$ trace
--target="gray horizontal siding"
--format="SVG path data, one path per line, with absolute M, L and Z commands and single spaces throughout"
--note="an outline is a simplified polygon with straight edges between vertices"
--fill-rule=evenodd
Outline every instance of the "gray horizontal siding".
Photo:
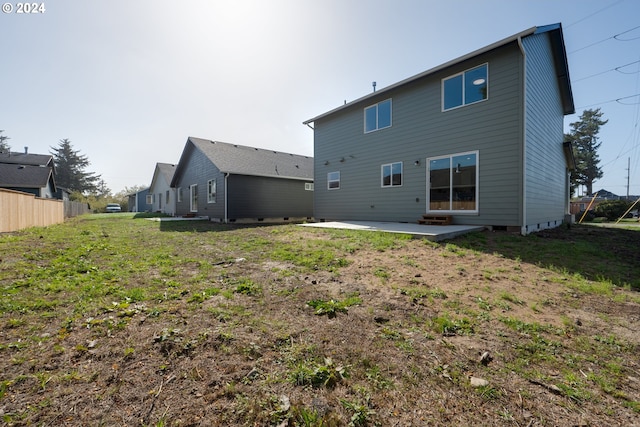
M 540 228 L 545 228 L 563 220 L 568 200 L 566 164 L 562 147 L 563 137 L 563 112 L 551 49 L 547 33 L 527 37 L 523 42 L 526 54 L 526 171 L 525 175 L 526 219 L 527 231 L 534 231 Z
M 286 218 L 305 218 L 313 216 L 313 191 L 305 190 L 305 181 L 240 175 L 230 175 L 227 182 L 229 190 L 228 205 L 228 219 Z M 311 179 L 307 183 L 312 183 Z
M 229 187 L 227 200 L 228 208 L 227 219 L 291 218 L 308 217 L 313 216 L 313 192 L 305 189 L 305 181 L 279 178 L 272 178 L 238 175 L 229 175 L 226 183 Z M 187 167 L 181 168 L 181 175 L 176 177 L 176 187 L 180 187 L 182 194 L 182 201 L 176 203 L 176 210 L 178 215 L 190 214 L 190 194 L 189 187 L 194 184 L 198 184 L 198 208 L 197 215 L 208 216 L 213 219 L 225 220 L 225 177 L 203 152 L 190 146 L 181 159 Z M 207 203 L 208 182 L 215 178 L 217 194 L 215 203 Z M 311 179 L 306 182 L 311 183 Z
M 202 151 L 191 148 L 181 160 L 187 166 L 182 169 L 182 174 L 176 179 L 176 188 L 180 187 L 182 201 L 176 203 L 176 214 L 181 215 L 190 214 L 190 194 L 189 187 L 194 184 L 198 184 L 198 210 L 196 214 L 206 216 L 213 218 L 224 218 L 224 176 L 215 166 Z M 212 179 L 217 179 L 217 203 L 207 203 L 208 181 Z
M 315 123 L 315 218 L 320 219 L 351 219 L 401 221 L 415 221 L 426 211 L 427 195 L 426 159 L 430 157 L 479 150 L 480 185 L 479 214 L 474 216 L 461 215 L 454 217 L 455 223 L 513 225 L 520 222 L 522 201 L 520 194 L 522 183 L 518 178 L 522 173 L 522 64 L 518 46 L 513 44 L 442 72 L 397 89 L 365 104 L 357 105 L 321 119 Z M 485 62 L 489 63 L 489 97 L 487 101 L 445 112 L 441 111 L 441 79 Z M 364 108 L 390 97 L 393 103 L 392 127 L 367 134 L 363 133 Z M 400 161 L 404 163 L 404 186 L 396 188 L 380 188 L 380 165 Z M 327 190 L 327 172 L 341 171 L 341 190 Z M 413 165 L 416 160 L 421 161 L 419 166 Z

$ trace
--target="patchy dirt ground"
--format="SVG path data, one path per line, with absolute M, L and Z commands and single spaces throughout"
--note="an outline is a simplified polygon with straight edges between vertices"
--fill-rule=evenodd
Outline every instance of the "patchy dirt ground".
M 637 291 L 619 289 L 602 290 L 586 275 L 577 279 L 569 261 L 553 269 L 544 264 L 505 233 L 482 232 L 478 238 L 433 244 L 420 240 L 403 241 L 394 248 L 381 250 L 366 246 L 349 250 L 339 268 L 302 271 L 294 262 L 259 259 L 256 253 L 233 253 L 244 257 L 227 262 L 213 262 L 204 276 L 193 259 L 207 259 L 218 245 L 213 234 L 199 236 L 201 249 L 174 267 L 176 277 L 197 277 L 206 283 L 197 292 L 167 285 L 164 297 L 133 302 L 114 301 L 112 308 L 77 316 L 77 307 L 67 304 L 43 313 L 5 313 L 0 320 L 0 418 L 6 425 L 113 426 L 295 426 L 324 426 L 359 425 L 404 426 L 499 425 L 514 426 L 640 426 L 640 305 Z M 596 238 L 610 241 L 598 230 L 583 229 L 544 231 L 534 242 L 582 241 Z M 254 231 L 269 239 L 313 242 L 333 238 L 331 234 L 301 229 L 274 235 L 267 227 Z M 355 296 L 359 302 L 318 316 L 308 301 L 344 301 Z M 229 293 L 229 278 L 250 278 L 260 290 Z M 627 251 L 619 253 L 633 264 L 638 259 Z M 622 233 L 636 246 L 637 235 Z

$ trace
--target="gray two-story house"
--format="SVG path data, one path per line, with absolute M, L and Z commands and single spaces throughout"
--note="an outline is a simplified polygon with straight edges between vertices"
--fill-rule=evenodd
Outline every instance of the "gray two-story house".
M 424 215 L 446 217 L 455 224 L 482 225 L 519 231 L 523 234 L 560 225 L 569 213 L 569 171 L 573 166 L 573 149 L 563 143 L 563 121 L 565 115 L 575 113 L 561 24 L 532 28 L 348 103 L 304 122 L 314 128 L 314 215 L 316 220 L 362 220 L 415 222 Z
M 176 215 L 184 216 L 188 215 L 205 216 L 214 221 L 223 222 L 282 222 L 311 219 L 313 212 L 313 158 L 306 156 L 197 138 L 189 137 L 175 170 L 171 184 L 176 193 Z

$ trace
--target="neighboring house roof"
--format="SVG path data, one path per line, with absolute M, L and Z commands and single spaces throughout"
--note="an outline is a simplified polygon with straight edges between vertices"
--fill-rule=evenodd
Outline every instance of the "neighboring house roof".
M 543 33 L 549 33 L 557 73 L 556 74 L 563 106 L 563 111 L 565 115 L 575 113 L 575 109 L 569 75 L 567 59 L 562 30 L 562 27 L 560 23 L 550 25 L 537 27 L 533 27 L 480 49 L 401 81 L 357 99 L 313 118 L 307 120 L 302 123 L 306 125 L 356 104 L 383 93 L 431 75 L 442 70 L 482 54 L 514 42 L 518 42 L 523 38 L 536 34 Z
M 0 163 L 9 164 L 17 164 L 39 166 L 53 166 L 53 156 L 51 155 L 35 154 L 15 152 L 9 153 L 0 153 Z
M 175 174 L 176 166 L 175 164 L 163 163 L 157 163 L 156 168 L 157 172 L 164 177 L 165 180 L 167 184 L 171 184 L 174 174 Z M 155 172 L 154 174 L 154 181 L 155 179 Z
M 600 190 L 594 193 L 595 194 L 602 198 L 618 198 L 619 196 L 607 190 L 603 189 Z
M 55 192 L 55 183 L 53 182 L 52 169 L 49 167 L 18 164 L 14 164 L 0 163 L 0 187 L 45 188 L 48 184 L 50 179 L 53 183 Z
M 213 164 L 223 173 L 304 180 L 313 180 L 313 157 L 306 156 L 221 142 L 192 137 L 189 137 L 174 176 L 174 180 L 179 175 L 182 168 L 186 167 L 183 160 L 188 152 L 194 148 L 204 153 Z M 170 186 L 176 186 L 173 181 Z
M 148 192 L 150 188 L 148 186 L 147 188 L 141 189 L 135 192 L 128 194 L 127 196 L 131 197 L 135 197 L 137 195 L 141 193 Z

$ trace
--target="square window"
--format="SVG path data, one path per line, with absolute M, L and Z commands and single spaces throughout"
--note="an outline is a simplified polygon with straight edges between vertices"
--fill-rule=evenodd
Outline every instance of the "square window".
M 340 189 L 340 173 L 339 171 L 337 172 L 329 172 L 327 176 L 328 189 L 330 190 L 335 189 Z
M 488 98 L 488 64 L 484 64 L 480 66 L 463 72 L 442 80 L 442 107 L 445 111 L 451 109 L 485 100 Z
M 403 166 L 401 161 L 394 163 L 382 165 L 382 187 L 402 186 L 402 170 Z
M 364 132 L 366 133 L 390 127 L 392 123 L 392 103 L 391 99 L 389 99 L 365 108 L 365 121 Z

